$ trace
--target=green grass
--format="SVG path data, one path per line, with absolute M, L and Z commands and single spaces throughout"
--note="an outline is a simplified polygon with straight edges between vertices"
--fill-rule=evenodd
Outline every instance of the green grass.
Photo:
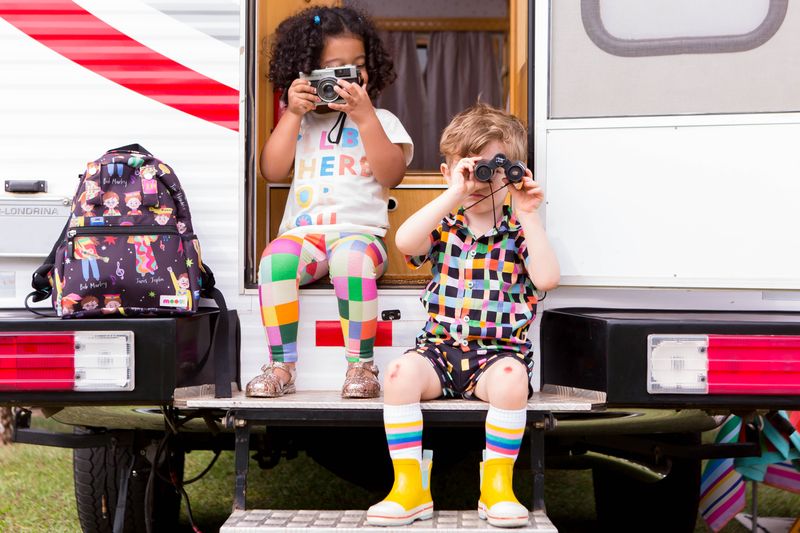
M 37 532 L 42 531 L 61 532 L 80 531 L 75 504 L 71 471 L 71 450 L 37 446 L 17 445 L 0 447 L 0 532 Z
M 0 532 L 79 532 L 72 481 L 71 450 L 27 445 L 0 446 Z M 301 453 L 295 460 L 282 460 L 274 470 L 261 471 L 253 461 L 248 479 L 248 508 L 348 508 L 357 509 L 366 507 L 382 498 L 386 494 L 368 491 L 344 481 L 329 472 Z M 578 533 L 595 531 L 591 475 L 585 471 L 548 470 L 546 477 L 545 499 L 550 517 L 562 533 Z M 204 533 L 216 533 L 231 511 L 233 485 L 233 456 L 231 452 L 224 452 L 206 477 L 187 488 L 196 522 Z M 433 479 L 434 500 L 451 508 L 471 507 L 477 497 L 477 465 L 464 464 L 457 479 Z M 800 516 L 800 496 L 761 485 L 759 489 L 759 515 L 764 516 Z M 211 452 L 194 451 L 186 456 L 186 479 L 203 470 L 213 456 Z M 530 476 L 515 474 L 515 490 L 521 495 L 530 493 Z M 746 533 L 746 529 L 733 521 L 723 529 L 723 533 Z M 182 511 L 182 531 L 190 531 L 184 504 Z M 706 533 L 710 531 L 699 519 L 695 531 Z

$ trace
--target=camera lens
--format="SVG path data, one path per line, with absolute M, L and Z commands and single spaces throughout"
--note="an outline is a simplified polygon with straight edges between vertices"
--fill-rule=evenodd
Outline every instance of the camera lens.
M 337 100 L 339 96 L 335 91 L 334 88 L 336 85 L 336 80 L 333 78 L 328 78 L 320 81 L 317 87 L 317 94 L 323 102 L 333 102 Z
M 516 162 L 518 163 L 509 164 L 506 169 L 506 176 L 509 182 L 515 183 L 520 182 L 523 178 L 525 174 L 525 168 L 520 162 Z
M 479 162 L 476 166 L 474 172 L 477 180 L 483 182 L 487 182 L 491 180 L 494 173 L 494 167 L 486 162 Z

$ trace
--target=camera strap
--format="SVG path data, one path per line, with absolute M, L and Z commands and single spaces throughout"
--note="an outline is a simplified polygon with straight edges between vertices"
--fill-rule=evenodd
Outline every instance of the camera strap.
M 341 140 L 343 133 L 344 125 L 346 117 L 346 113 L 343 111 L 341 111 L 334 124 L 330 130 L 327 135 L 327 139 L 329 143 L 334 144 L 339 144 Z M 336 134 L 335 140 L 330 137 L 338 127 L 338 131 Z

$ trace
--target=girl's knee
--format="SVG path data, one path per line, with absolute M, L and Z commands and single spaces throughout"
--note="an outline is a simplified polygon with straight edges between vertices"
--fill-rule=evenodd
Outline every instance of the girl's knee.
M 279 238 L 272 241 L 265 249 L 260 259 L 258 272 L 259 278 L 259 284 L 267 283 L 271 281 L 290 279 L 297 278 L 300 261 L 301 250 L 299 245 L 295 246 L 297 244 L 294 239 L 283 238 Z
M 278 254 L 283 255 L 292 255 L 299 258 L 302 252 L 303 238 L 289 235 L 290 236 L 281 236 L 277 237 L 267 244 L 261 255 L 262 260 L 267 257 Z
M 354 263 L 361 265 L 361 274 L 365 276 L 373 277 L 385 262 L 386 258 L 374 241 L 373 237 L 368 238 L 364 237 L 354 237 L 341 240 L 331 253 L 331 273 L 338 272 L 342 275 L 348 274 L 352 274 L 352 267 Z

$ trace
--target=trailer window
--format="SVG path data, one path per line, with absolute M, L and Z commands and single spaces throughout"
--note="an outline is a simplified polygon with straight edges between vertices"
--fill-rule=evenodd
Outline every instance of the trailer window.
M 583 24 L 588 35 L 597 46 L 609 53 L 621 56 L 640 56 L 694 53 L 717 53 L 749 50 L 759 46 L 771 38 L 780 26 L 786 13 L 787 4 L 784 0 L 582 0 L 581 7 Z
M 788 0 L 587 0 L 551 1 L 549 91 L 549 118 L 565 118 L 781 112 L 800 111 L 800 63 L 793 60 L 800 42 L 800 18 L 788 16 Z

